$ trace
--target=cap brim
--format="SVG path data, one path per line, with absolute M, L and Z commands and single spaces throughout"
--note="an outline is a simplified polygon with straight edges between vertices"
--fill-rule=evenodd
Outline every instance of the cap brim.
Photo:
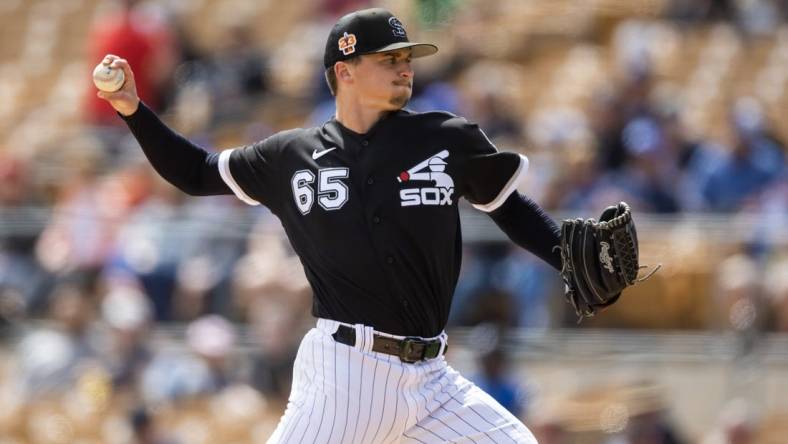
M 431 44 L 411 42 L 397 42 L 368 52 L 367 54 L 378 53 L 407 48 L 412 48 L 411 58 L 418 58 L 433 55 L 438 51 L 438 47 Z

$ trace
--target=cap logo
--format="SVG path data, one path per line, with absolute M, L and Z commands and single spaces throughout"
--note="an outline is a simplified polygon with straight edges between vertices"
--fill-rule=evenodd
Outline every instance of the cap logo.
M 405 29 L 402 23 L 395 17 L 391 17 L 388 21 L 389 25 L 392 27 L 392 31 L 395 36 L 400 37 L 406 38 L 407 37 Z
M 341 51 L 346 56 L 354 53 L 357 42 L 356 36 L 353 34 L 348 34 L 346 31 L 343 36 L 338 40 L 338 46 Z

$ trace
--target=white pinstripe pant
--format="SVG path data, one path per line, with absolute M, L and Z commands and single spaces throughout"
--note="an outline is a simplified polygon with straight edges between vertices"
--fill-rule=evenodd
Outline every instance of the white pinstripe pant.
M 396 357 L 371 351 L 372 328 L 356 325 L 356 347 L 351 347 L 337 342 L 331 337 L 340 323 L 320 318 L 316 328 L 311 329 L 302 340 L 294 366 L 293 385 L 287 408 L 268 444 L 302 444 L 467 443 L 486 444 L 495 443 L 536 444 L 536 440 L 526 427 L 492 398 L 447 365 L 443 357 L 412 364 L 403 363 Z

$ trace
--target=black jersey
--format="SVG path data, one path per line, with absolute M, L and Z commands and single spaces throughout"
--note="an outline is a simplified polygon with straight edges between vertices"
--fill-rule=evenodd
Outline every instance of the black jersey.
M 436 336 L 445 326 L 460 268 L 462 246 L 457 202 L 463 197 L 483 211 L 494 211 L 512 192 L 529 164 L 524 156 L 497 151 L 478 126 L 446 112 L 414 113 L 402 110 L 386 115 L 365 134 L 357 134 L 332 119 L 320 128 L 287 130 L 255 144 L 221 153 L 218 162 L 221 177 L 239 198 L 252 205 L 264 204 L 279 218 L 314 290 L 313 314 L 318 317 L 372 326 L 378 330 L 401 335 Z

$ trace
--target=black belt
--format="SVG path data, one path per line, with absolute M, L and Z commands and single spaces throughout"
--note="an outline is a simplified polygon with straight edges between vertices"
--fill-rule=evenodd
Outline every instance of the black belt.
M 373 342 L 372 351 L 378 352 L 399 357 L 402 362 L 409 363 L 413 363 L 438 357 L 441 353 L 441 343 L 440 339 L 427 340 L 417 337 L 407 337 L 403 339 L 397 339 L 375 334 L 373 338 Z M 340 325 L 336 332 L 332 336 L 337 342 L 351 346 L 355 346 L 356 340 L 356 332 L 354 328 L 344 325 Z

